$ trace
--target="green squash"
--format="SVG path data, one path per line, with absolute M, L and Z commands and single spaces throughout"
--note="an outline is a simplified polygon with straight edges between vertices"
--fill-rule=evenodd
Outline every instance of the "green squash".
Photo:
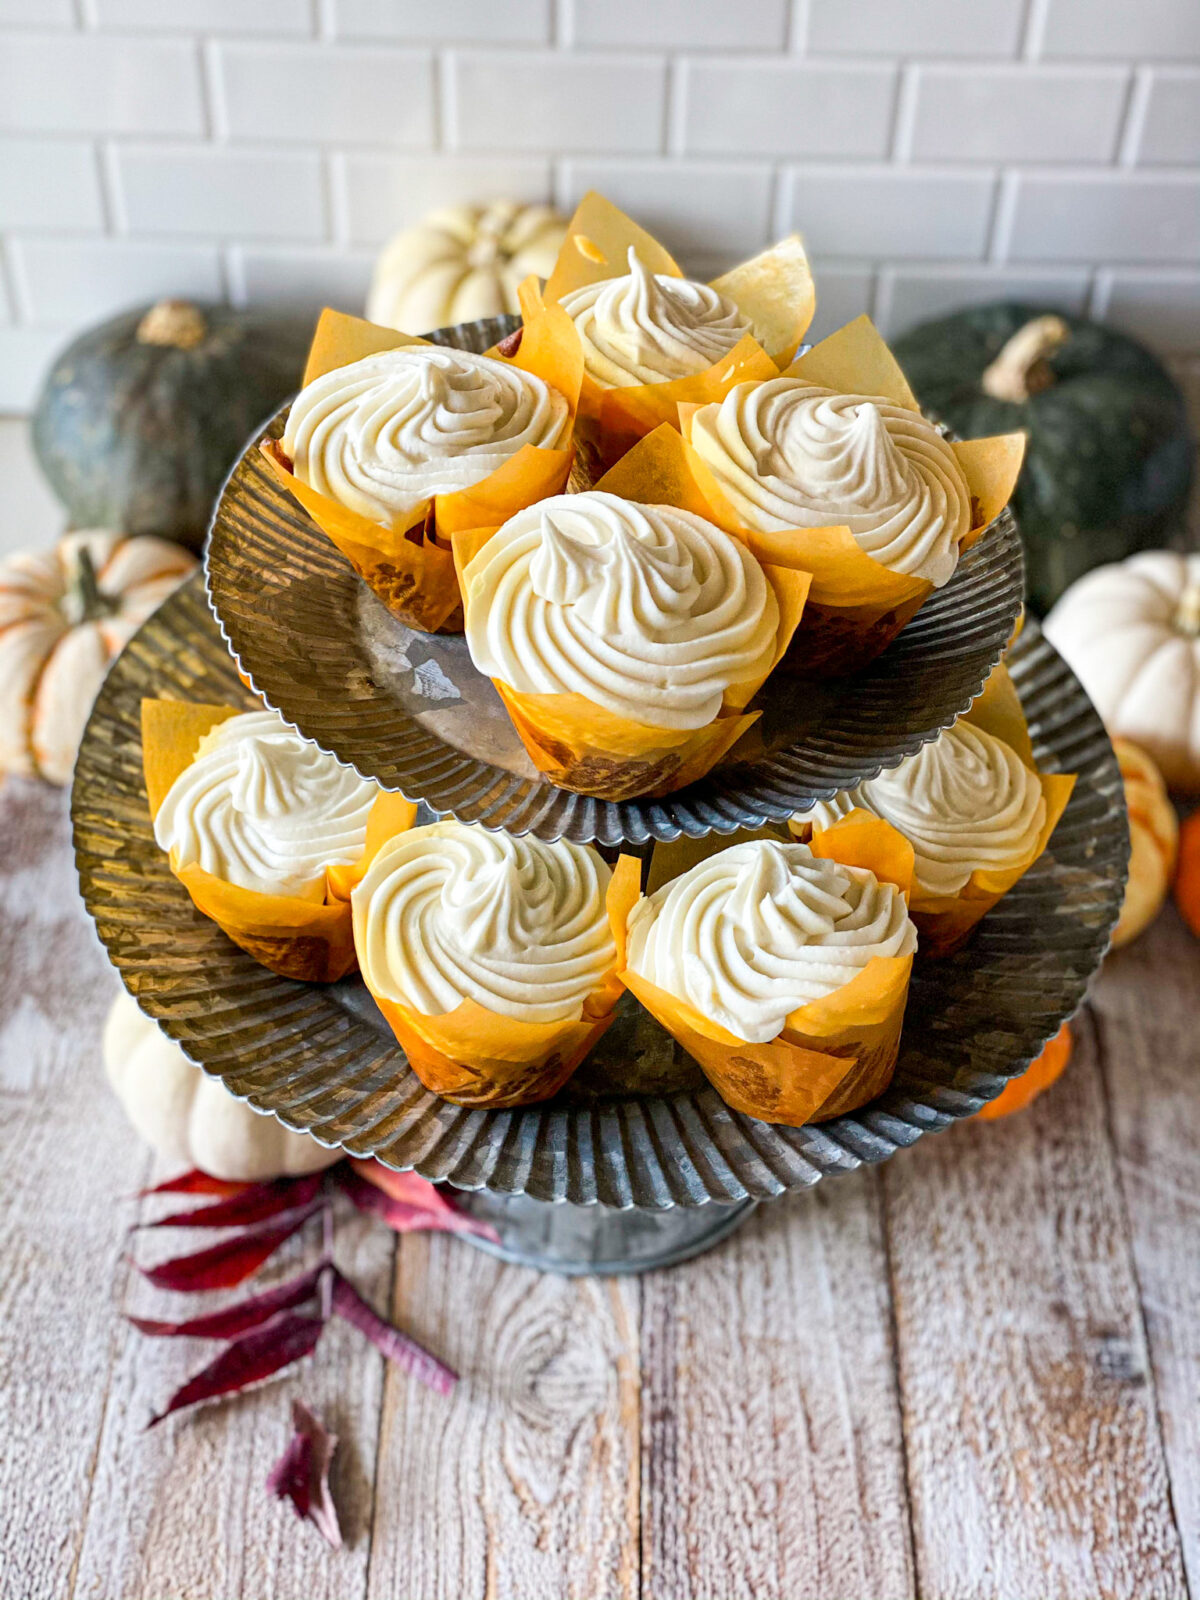
M 299 387 L 312 329 L 311 321 L 213 305 L 168 300 L 115 318 L 81 335 L 57 358 L 46 380 L 33 420 L 33 443 L 43 471 L 76 526 L 101 526 L 136 534 L 152 533 L 200 549 L 220 486 L 252 433 Z
M 1137 342 L 1095 322 L 1012 303 L 979 306 L 918 326 L 892 346 L 921 404 L 964 439 L 1022 429 L 1028 433 L 1027 455 L 1013 503 L 1025 544 L 1029 600 L 1041 614 L 1085 571 L 1166 542 L 1182 515 L 1188 496 L 1195 454 L 1184 398 L 1160 362 Z

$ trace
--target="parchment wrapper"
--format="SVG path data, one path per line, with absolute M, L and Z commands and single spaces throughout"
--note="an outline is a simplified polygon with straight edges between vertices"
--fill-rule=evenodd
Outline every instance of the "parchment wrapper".
M 535 694 L 520 692 L 499 680 L 492 680 L 527 751 L 537 768 L 557 787 L 614 801 L 672 793 L 706 774 L 762 714 L 744 709 L 785 653 L 804 609 L 808 588 L 808 575 L 793 569 L 765 565 L 763 570 L 777 599 L 780 619 L 775 654 L 766 674 L 727 688 L 720 711 L 712 723 L 695 730 L 666 729 L 615 714 L 577 693 Z M 665 424 L 646 437 L 598 482 L 595 488 L 634 501 L 672 506 L 706 515 L 706 507 L 687 471 L 684 442 L 675 430 Z M 493 528 L 454 534 L 454 550 L 467 611 L 472 603 L 467 567 L 498 529 Z
M 380 791 L 369 814 L 365 854 L 357 865 L 327 867 L 324 903 L 248 890 L 207 872 L 194 863 L 180 866 L 173 850 L 168 857 L 170 867 L 200 912 L 212 919 L 231 940 L 261 964 L 286 978 L 331 983 L 356 967 L 349 895 L 385 840 L 413 825 L 417 808 L 397 794 Z M 148 699 L 142 701 L 143 766 L 151 817 L 155 817 L 172 783 L 192 763 L 201 739 L 214 727 L 240 712 L 229 706 Z
M 690 459 L 700 492 L 709 505 L 711 518 L 730 531 L 737 531 L 763 563 L 796 567 L 813 575 L 804 621 L 785 662 L 785 671 L 829 678 L 860 669 L 880 654 L 912 618 L 934 589 L 928 580 L 891 571 L 861 549 L 847 525 L 760 532 L 746 527 L 704 462 L 694 453 Z M 921 410 L 892 354 L 868 317 L 862 315 L 794 361 L 783 374 L 843 393 L 881 396 L 914 412 Z M 967 481 L 972 503 L 971 527 L 959 544 L 960 556 L 980 538 L 1009 501 L 1022 464 L 1026 435 L 1019 432 L 949 444 Z M 689 443 L 695 405 L 680 406 L 680 424 Z
M 277 476 L 395 616 L 408 626 L 429 633 L 462 631 L 462 612 L 450 540 L 456 530 L 499 524 L 530 503 L 564 490 L 574 457 L 573 432 L 583 372 L 582 350 L 571 320 L 558 307 L 545 307 L 527 322 L 515 354 L 488 353 L 542 379 L 567 399 L 572 422 L 563 446 L 551 450 L 527 444 L 487 477 L 463 490 L 422 500 L 389 527 L 373 521 L 299 481 L 280 440 L 263 440 L 259 446 Z M 303 380 L 305 386 L 324 374 L 385 350 L 429 343 L 326 308 L 319 319 Z
M 793 1012 L 776 1038 L 765 1043 L 748 1043 L 706 1018 L 687 1003 L 653 985 L 628 968 L 620 973 L 623 982 L 701 1067 L 724 1101 L 738 1111 L 767 1122 L 796 1126 L 823 1121 L 863 1105 L 886 1089 L 894 1072 L 912 968 L 912 957 L 874 957 L 852 980 L 834 992 Z M 908 898 L 914 857 L 911 846 L 888 824 L 859 810 L 812 839 L 813 855 L 872 870 L 880 881 L 895 884 Z
M 664 383 L 612 388 L 601 384 L 584 372 L 579 413 L 581 435 L 596 445 L 604 465 L 610 465 L 640 438 L 664 422 L 676 427 L 678 403 L 704 403 L 721 399 L 735 383 L 774 376 L 791 359 L 812 320 L 816 301 L 812 274 L 802 240 L 795 233 L 711 282 L 711 287 L 735 303 L 762 338 L 747 335 L 719 361 L 700 373 Z M 644 265 L 656 276 L 685 277 L 667 250 L 608 200 L 593 191 L 584 196 L 571 220 L 554 269 L 543 291 L 532 277 L 520 286 L 520 302 L 527 322 L 545 305 L 556 305 L 565 294 L 628 272 L 628 249 L 633 246 Z
M 1021 862 L 1002 871 L 975 871 L 960 891 L 950 896 L 935 896 L 924 892 L 914 880 L 910 900 L 910 913 L 919 930 L 922 957 L 946 957 L 962 947 L 978 923 L 1040 858 L 1069 800 L 1076 781 L 1075 775 L 1043 773 L 1036 766 L 1026 720 L 1009 673 L 1002 662 L 994 669 L 978 699 L 962 719 L 1006 743 L 1038 778 L 1046 805 L 1046 819 L 1031 853 Z M 812 831 L 809 825 L 790 825 L 793 833 L 802 839 Z
M 464 1000 L 452 1011 L 439 1016 L 426 1016 L 371 991 L 421 1082 L 432 1092 L 463 1106 L 499 1109 L 536 1103 L 552 1096 L 566 1082 L 613 1021 L 623 987 L 616 973 L 624 959 L 617 959 L 585 1003 L 579 1021 L 532 1023 L 494 1013 L 473 1000 Z M 623 954 L 625 923 L 638 894 L 640 864 L 635 857 L 621 856 L 611 876 L 606 903 L 620 958 Z M 361 912 L 355 919 L 361 939 Z

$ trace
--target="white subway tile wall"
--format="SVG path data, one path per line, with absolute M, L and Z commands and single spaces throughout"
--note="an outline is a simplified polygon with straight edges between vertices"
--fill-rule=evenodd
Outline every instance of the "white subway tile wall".
M 818 270 L 818 334 L 868 310 L 890 334 L 959 305 L 1007 296 L 1101 314 L 1173 355 L 1200 353 L 1200 0 L 310 0 L 0 0 L 0 411 L 27 408 L 49 356 L 80 327 L 127 305 L 169 292 L 316 308 L 324 302 L 360 309 L 378 244 L 439 204 L 499 196 L 569 205 L 589 187 L 601 188 L 663 235 L 691 271 L 713 274 L 793 226 L 805 233 Z

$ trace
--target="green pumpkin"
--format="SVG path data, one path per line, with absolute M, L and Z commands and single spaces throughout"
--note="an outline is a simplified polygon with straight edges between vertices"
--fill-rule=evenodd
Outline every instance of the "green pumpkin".
M 1025 543 L 1029 602 L 1041 614 L 1086 570 L 1165 543 L 1181 518 L 1190 487 L 1195 451 L 1183 396 L 1159 361 L 1133 340 L 1094 322 L 1008 302 L 977 307 L 919 326 L 892 346 L 921 404 L 965 439 L 1023 429 L 1028 433 L 1027 455 L 1013 503 Z
M 76 526 L 101 526 L 136 534 L 155 534 L 200 549 L 219 488 L 250 436 L 300 386 L 312 322 L 215 305 L 167 301 L 119 316 L 81 335 L 57 358 L 44 385 L 33 420 L 33 444 L 43 471 Z

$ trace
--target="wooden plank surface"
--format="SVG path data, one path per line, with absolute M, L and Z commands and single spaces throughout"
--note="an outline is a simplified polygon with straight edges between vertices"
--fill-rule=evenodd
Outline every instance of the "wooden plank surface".
M 725 1244 L 682 1268 L 643 1279 L 643 1594 L 669 1600 L 907 1600 L 913 1585 L 900 1415 L 895 1385 L 877 1173 L 863 1171 L 765 1206 Z
M 1138 943 L 1111 957 L 1095 1000 L 1101 1058 L 1110 1101 L 1111 1122 L 1126 1205 L 1175 1509 L 1192 1594 L 1200 1594 L 1200 945 L 1187 931 L 1172 906 Z
M 1092 1023 L 1086 1015 L 1076 1024 L 1076 1051 L 1065 1076 L 1024 1114 L 1002 1123 L 963 1124 L 922 1143 L 884 1169 L 901 1394 L 910 1477 L 919 1593 L 945 1600 L 1048 1596 L 1063 1600 L 1124 1596 L 1145 1600 L 1180 1600 L 1186 1589 L 1123 1206 L 1108 1130 Z
M 460 1368 L 465 1380 L 448 1402 L 390 1368 L 350 1328 L 331 1328 L 312 1363 L 256 1392 L 145 1434 L 144 1421 L 210 1346 L 144 1340 L 121 1321 L 122 1310 L 176 1311 L 182 1298 L 157 1294 L 123 1265 L 136 1190 L 150 1164 L 101 1078 L 99 1027 L 116 986 L 76 896 L 63 796 L 14 782 L 0 790 L 0 931 L 6 983 L 0 997 L 0 1221 L 5 1247 L 0 1314 L 0 1595 L 32 1600 L 506 1600 L 910 1600 L 1182 1600 L 1200 1584 L 1200 1155 L 1200 1039 L 1195 1026 L 1200 950 L 1171 915 L 1104 973 L 1067 1077 L 1030 1112 L 1006 1124 L 957 1127 L 888 1163 L 765 1207 L 720 1249 L 671 1271 L 630 1280 L 559 1280 L 504 1266 L 447 1237 L 394 1239 L 357 1217 L 339 1223 L 337 1255 L 369 1297 Z M 264 1491 L 265 1472 L 286 1441 L 290 1395 L 303 1394 L 342 1438 L 333 1478 L 348 1548 L 334 1554 Z M 138 1236 L 138 1259 L 169 1253 L 183 1235 Z M 309 1259 L 317 1241 L 304 1240 L 270 1277 Z

